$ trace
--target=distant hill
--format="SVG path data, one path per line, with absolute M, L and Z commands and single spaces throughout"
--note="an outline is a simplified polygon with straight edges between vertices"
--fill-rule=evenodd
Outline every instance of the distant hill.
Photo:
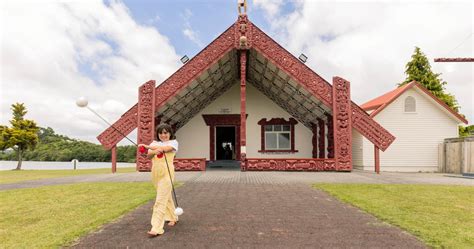
M 111 158 L 111 152 L 104 150 L 102 146 L 97 144 L 70 138 L 66 136 L 55 133 L 53 129 L 49 127 L 45 128 L 40 127 L 38 134 L 39 140 L 35 150 L 31 151 L 26 151 L 23 156 L 23 160 L 34 161 L 70 161 L 73 159 L 78 159 L 79 161 L 96 162 L 110 162 Z M 127 146 L 117 146 L 117 161 L 122 162 L 135 162 L 136 150 L 135 146 L 131 145 Z M 17 153 L 11 150 L 0 152 L 0 160 L 17 160 Z

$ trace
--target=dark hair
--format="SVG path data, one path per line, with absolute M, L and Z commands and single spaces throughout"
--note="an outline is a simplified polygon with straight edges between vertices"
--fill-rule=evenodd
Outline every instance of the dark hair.
M 172 128 L 169 124 L 161 123 L 163 124 L 158 125 L 156 129 L 156 137 L 158 141 L 160 141 L 159 136 L 160 133 L 164 130 L 170 133 L 170 140 L 176 139 L 175 135 Z

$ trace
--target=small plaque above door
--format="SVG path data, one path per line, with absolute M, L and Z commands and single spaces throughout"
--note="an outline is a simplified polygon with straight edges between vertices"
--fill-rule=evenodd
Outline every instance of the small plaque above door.
M 232 111 L 232 109 L 230 108 L 219 108 L 218 113 L 221 114 L 230 114 Z

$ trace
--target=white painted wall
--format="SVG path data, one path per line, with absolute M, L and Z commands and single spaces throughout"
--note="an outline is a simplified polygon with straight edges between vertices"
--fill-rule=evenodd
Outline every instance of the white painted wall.
M 248 158 L 312 158 L 312 132 L 301 123 L 295 124 L 295 148 L 299 152 L 292 154 L 288 153 L 282 154 L 263 154 L 258 152 L 261 147 L 261 134 L 260 125 L 258 125 L 258 121 L 263 118 L 271 119 L 272 118 L 285 118 L 287 121 L 291 116 L 285 111 L 251 85 L 247 84 L 246 92 L 247 102 L 246 110 L 248 115 L 247 122 L 247 147 L 246 149 Z M 219 108 L 228 108 L 231 110 L 229 114 L 240 114 L 240 88 L 239 81 L 235 81 L 237 82 L 226 92 L 194 117 L 176 133 L 180 146 L 177 158 L 206 158 L 208 161 L 210 156 L 209 147 L 209 127 L 206 125 L 202 116 L 204 114 L 218 114 Z
M 380 161 L 381 171 L 426 172 L 430 172 L 437 171 L 438 165 L 438 144 L 443 142 L 445 138 L 458 137 L 458 122 L 439 105 L 422 91 L 415 87 L 408 90 L 375 116 L 375 120 L 397 138 L 385 152 L 380 151 Z M 363 137 L 362 142 L 362 159 L 363 169 L 368 170 L 374 170 L 374 145 Z M 416 113 L 404 113 L 404 99 L 409 96 L 416 98 Z
M 363 137 L 357 130 L 353 129 L 352 132 L 352 152 L 353 168 L 362 168 L 363 166 Z
M 312 131 L 300 123 L 295 125 L 295 149 L 299 152 L 292 154 L 288 153 L 280 154 L 263 154 L 258 152 L 261 148 L 261 126 L 257 123 L 263 118 L 269 120 L 273 118 L 283 118 L 287 121 L 292 116 L 285 111 L 268 98 L 256 88 L 248 84 L 247 87 L 247 112 L 249 115 L 247 119 L 247 158 L 312 158 Z
M 229 108 L 230 112 L 229 114 L 240 114 L 240 87 L 237 81 L 230 89 L 219 97 L 191 119 L 190 119 L 188 123 L 181 127 L 176 134 L 180 147 L 176 158 L 206 158 L 206 160 L 210 160 L 210 155 L 209 126 L 207 126 L 202 116 L 204 114 L 219 114 L 218 112 L 220 108 Z

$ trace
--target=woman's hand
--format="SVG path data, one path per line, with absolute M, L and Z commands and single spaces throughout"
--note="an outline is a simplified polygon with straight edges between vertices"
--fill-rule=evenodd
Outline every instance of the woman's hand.
M 145 144 L 138 144 L 138 147 L 144 147 L 145 149 L 149 149 L 149 146 Z
M 163 148 L 158 148 L 152 151 L 156 153 L 154 154 L 160 154 L 164 153 L 164 152 Z

